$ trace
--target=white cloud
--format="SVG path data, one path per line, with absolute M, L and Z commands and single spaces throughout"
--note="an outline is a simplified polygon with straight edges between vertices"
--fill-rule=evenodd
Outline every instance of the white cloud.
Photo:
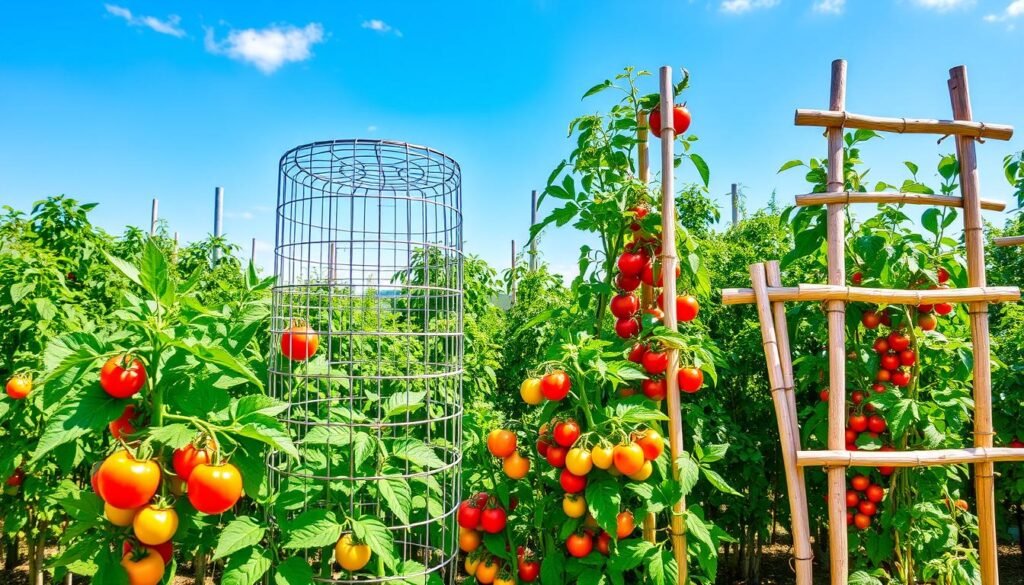
M 378 127 L 374 125 L 371 125 L 367 127 L 367 132 L 373 133 L 377 131 L 378 129 Z
M 144 26 L 156 32 L 180 38 L 186 35 L 185 31 L 179 26 L 181 18 L 176 15 L 169 15 L 166 19 L 162 20 L 153 16 L 136 16 L 128 9 L 117 5 L 105 4 L 105 8 L 108 13 L 124 20 L 131 26 Z
M 974 4 L 974 0 L 912 0 L 915 4 L 921 7 L 941 12 L 946 12 L 952 10 L 969 6 Z
M 720 5 L 721 11 L 734 14 L 741 14 L 756 9 L 765 9 L 774 7 L 779 4 L 779 0 L 723 0 Z
M 230 30 L 226 39 L 217 42 L 212 28 L 206 28 L 205 43 L 206 50 L 211 53 L 224 55 L 230 58 L 252 64 L 266 74 L 272 73 L 287 63 L 305 61 L 312 57 L 311 47 L 324 41 L 324 34 L 322 25 L 318 23 L 311 23 L 302 28 L 289 25 L 274 25 L 261 29 Z
M 833 14 L 837 15 L 842 13 L 844 11 L 846 0 L 818 0 L 812 7 L 815 12 L 826 14 Z
M 362 28 L 372 30 L 383 34 L 392 33 L 398 37 L 402 37 L 404 35 L 399 30 L 394 28 L 384 21 L 377 19 L 372 19 L 363 22 L 361 25 Z
M 1003 22 L 1013 20 L 1022 16 L 1024 16 L 1024 0 L 1014 0 L 999 14 L 989 14 L 984 17 L 985 20 L 989 22 Z

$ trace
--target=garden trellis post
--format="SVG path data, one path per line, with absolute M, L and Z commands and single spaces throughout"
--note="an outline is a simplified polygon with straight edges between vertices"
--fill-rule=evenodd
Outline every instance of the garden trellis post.
M 731 183 L 731 212 L 732 226 L 736 227 L 739 220 L 739 213 L 738 206 L 739 208 L 738 195 L 738 185 L 735 183 Z
M 529 253 L 530 257 L 529 264 L 529 269 L 531 273 L 537 269 L 537 259 L 536 238 L 532 237 L 530 239 L 530 249 Z M 531 219 L 530 224 L 531 232 L 537 221 L 537 201 L 538 197 L 537 190 L 532 190 L 531 195 Z
M 645 112 L 641 110 L 637 114 L 637 150 L 638 178 L 644 187 L 648 187 L 650 176 L 649 145 L 648 137 L 649 133 Z M 643 520 L 643 539 L 652 543 L 656 542 L 656 532 L 657 526 L 656 515 L 650 511 Z M 646 308 L 653 305 L 653 287 L 644 283 L 641 287 L 641 307 Z
M 848 583 L 847 529 L 845 515 L 845 471 L 847 467 L 887 466 L 892 467 L 974 464 L 979 526 L 979 555 L 982 585 L 998 585 L 993 466 L 994 462 L 1024 460 L 1021 449 L 993 447 L 991 373 L 987 304 L 995 302 L 1013 302 L 1021 299 L 1018 287 L 989 287 L 986 281 L 981 209 L 1003 209 L 1004 203 L 981 200 L 975 144 L 980 137 L 1008 140 L 1014 131 L 1010 126 L 973 122 L 965 67 L 951 68 L 948 84 L 955 120 L 930 120 L 863 116 L 845 112 L 845 61 L 833 62 L 830 110 L 797 110 L 796 125 L 825 126 L 829 139 L 827 192 L 796 196 L 797 205 L 827 205 L 828 285 L 781 286 L 776 263 L 751 265 L 752 289 L 724 289 L 723 304 L 757 303 L 769 373 L 777 413 L 794 526 L 798 583 L 802 583 L 799 570 L 810 538 L 801 535 L 806 514 L 802 467 L 823 465 L 829 473 L 831 584 L 842 585 Z M 974 414 L 974 447 L 924 451 L 848 451 L 843 435 L 845 416 L 845 304 L 849 302 L 914 305 L 959 302 L 969 302 L 973 360 Z M 897 290 L 850 287 L 845 284 L 845 207 L 854 203 L 886 203 L 938 205 L 963 208 L 968 287 L 963 289 Z M 910 194 L 898 192 L 848 192 L 843 175 L 843 133 L 845 129 L 866 129 L 889 132 L 955 135 L 961 197 Z M 785 329 L 784 301 L 825 302 L 829 320 L 829 445 L 826 451 L 800 451 L 799 436 L 791 427 L 797 416 L 795 401 L 776 399 L 777 390 L 789 382 L 780 379 L 791 358 L 787 344 L 780 343 Z M 1005 239 L 997 245 L 1015 245 L 1018 241 Z M 796 446 L 796 466 L 789 461 Z
M 224 193 L 222 187 L 215 187 L 215 193 L 214 216 L 214 234 L 215 238 L 221 238 L 223 231 L 223 197 Z M 215 267 L 220 252 L 218 247 L 214 246 L 211 255 L 211 262 Z
M 677 261 L 675 230 L 677 220 L 674 195 L 675 129 L 673 124 L 674 92 L 671 67 L 663 66 L 660 70 L 660 104 L 662 128 L 653 130 L 661 137 L 661 153 L 662 263 L 661 270 L 663 275 L 674 275 Z M 669 423 L 669 438 L 672 461 L 673 479 L 679 480 L 678 458 L 686 453 L 684 447 L 680 393 L 678 386 L 678 349 L 668 348 L 668 364 L 666 372 L 666 386 Z M 685 523 L 685 498 L 681 498 L 672 508 L 670 526 L 673 552 L 678 565 L 678 583 L 684 585 L 688 583 L 687 553 Z M 664 326 L 673 332 L 677 330 L 676 302 L 664 302 Z M 676 299 L 676 282 L 674 278 L 664 277 L 663 294 L 665 299 Z
M 158 219 L 158 199 L 153 197 L 151 207 L 150 237 L 155 236 Z

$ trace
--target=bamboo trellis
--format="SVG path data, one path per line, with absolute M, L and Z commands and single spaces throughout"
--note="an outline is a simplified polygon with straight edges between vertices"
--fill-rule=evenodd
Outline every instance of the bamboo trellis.
M 796 585 L 808 585 L 812 582 L 809 525 L 803 470 L 809 466 L 824 466 L 828 473 L 829 547 L 832 585 L 845 585 L 849 581 L 846 512 L 846 469 L 851 466 L 881 466 L 904 467 L 973 463 L 979 525 L 979 554 L 982 585 L 998 585 L 993 468 L 995 462 L 1024 460 L 1024 450 L 993 447 L 990 352 L 987 308 L 990 303 L 1019 301 L 1018 287 L 987 287 L 981 215 L 982 209 L 1004 209 L 1004 203 L 981 200 L 975 143 L 983 138 L 1008 140 L 1014 131 L 1011 127 L 973 121 L 965 66 L 951 68 L 948 84 L 954 120 L 883 118 L 851 114 L 845 111 L 846 61 L 838 60 L 832 63 L 830 107 L 828 111 L 796 110 L 796 125 L 825 126 L 828 140 L 828 182 L 825 193 L 797 196 L 797 205 L 826 205 L 828 284 L 782 287 L 778 262 L 757 263 L 750 267 L 752 289 L 723 289 L 723 304 L 753 303 L 757 306 L 774 406 L 777 416 L 792 515 Z M 913 305 L 936 302 L 968 302 L 973 354 L 974 448 L 892 452 L 846 451 L 845 444 L 846 397 L 845 348 L 846 303 L 853 301 Z M 854 203 L 888 203 L 962 206 L 969 288 L 926 291 L 872 289 L 845 286 L 845 206 Z M 961 197 L 892 193 L 858 193 L 845 190 L 843 132 L 847 128 L 902 133 L 918 133 L 955 136 L 959 168 Z M 802 451 L 795 403 L 792 365 L 784 305 L 786 301 L 824 301 L 828 320 L 829 346 L 828 450 Z M 996 241 L 997 245 L 1024 244 L 1024 237 Z

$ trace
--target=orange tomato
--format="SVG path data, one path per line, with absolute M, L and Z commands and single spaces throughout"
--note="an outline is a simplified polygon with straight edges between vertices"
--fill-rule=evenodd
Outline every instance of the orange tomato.
M 613 458 L 616 469 L 624 475 L 629 475 L 639 472 L 642 468 L 645 460 L 643 449 L 635 443 L 630 442 L 626 444 L 621 444 L 614 447 L 613 452 Z
M 145 556 L 136 559 L 134 552 L 124 555 L 121 562 L 122 566 L 128 574 L 129 585 L 157 585 L 163 577 L 165 565 L 161 556 L 155 549 L 143 548 Z

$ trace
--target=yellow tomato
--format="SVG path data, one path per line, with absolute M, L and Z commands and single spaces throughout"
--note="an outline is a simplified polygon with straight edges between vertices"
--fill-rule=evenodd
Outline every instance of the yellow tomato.
M 105 502 L 104 507 L 104 515 L 108 521 L 117 526 L 124 527 L 131 526 L 137 511 L 136 509 L 119 509 Z
M 459 526 L 459 542 L 461 550 L 468 553 L 476 550 L 481 545 L 481 536 L 479 532 L 473 529 L 469 529 Z
M 470 577 L 475 576 L 479 566 L 481 562 L 481 557 L 473 555 L 468 555 L 465 560 L 464 565 L 465 571 Z
M 494 585 L 515 585 L 515 580 L 508 576 L 501 576 L 494 580 Z
M 518 452 L 514 452 L 503 460 L 503 469 L 507 476 L 515 481 L 523 478 L 528 474 L 530 467 L 530 459 L 521 456 Z
M 587 505 L 584 497 L 576 494 L 565 494 L 563 498 L 562 507 L 566 515 L 571 518 L 581 518 L 587 513 Z
M 592 447 L 591 454 L 592 464 L 600 469 L 608 470 L 613 464 L 613 447 L 603 444 L 599 444 Z
M 174 509 L 162 507 L 155 505 L 150 505 L 139 510 L 135 515 L 132 524 L 136 538 L 143 544 L 156 546 L 168 542 L 174 535 L 178 527 L 179 521 L 178 516 Z
M 581 476 L 585 476 L 591 471 L 593 464 L 591 452 L 580 448 L 574 448 L 569 450 L 566 457 L 566 466 L 574 475 Z
M 371 551 L 368 545 L 356 542 L 352 534 L 345 534 L 337 543 L 335 547 L 335 559 L 346 571 L 358 571 L 367 565 L 371 557 Z
M 524 402 L 530 405 L 538 405 L 542 403 L 544 399 L 541 389 L 541 382 L 539 378 L 528 378 L 521 383 L 520 392 L 521 396 Z
M 631 480 L 638 481 L 645 481 L 652 475 L 653 471 L 653 466 L 651 461 L 644 461 L 644 462 L 640 470 L 632 474 L 627 475 Z

